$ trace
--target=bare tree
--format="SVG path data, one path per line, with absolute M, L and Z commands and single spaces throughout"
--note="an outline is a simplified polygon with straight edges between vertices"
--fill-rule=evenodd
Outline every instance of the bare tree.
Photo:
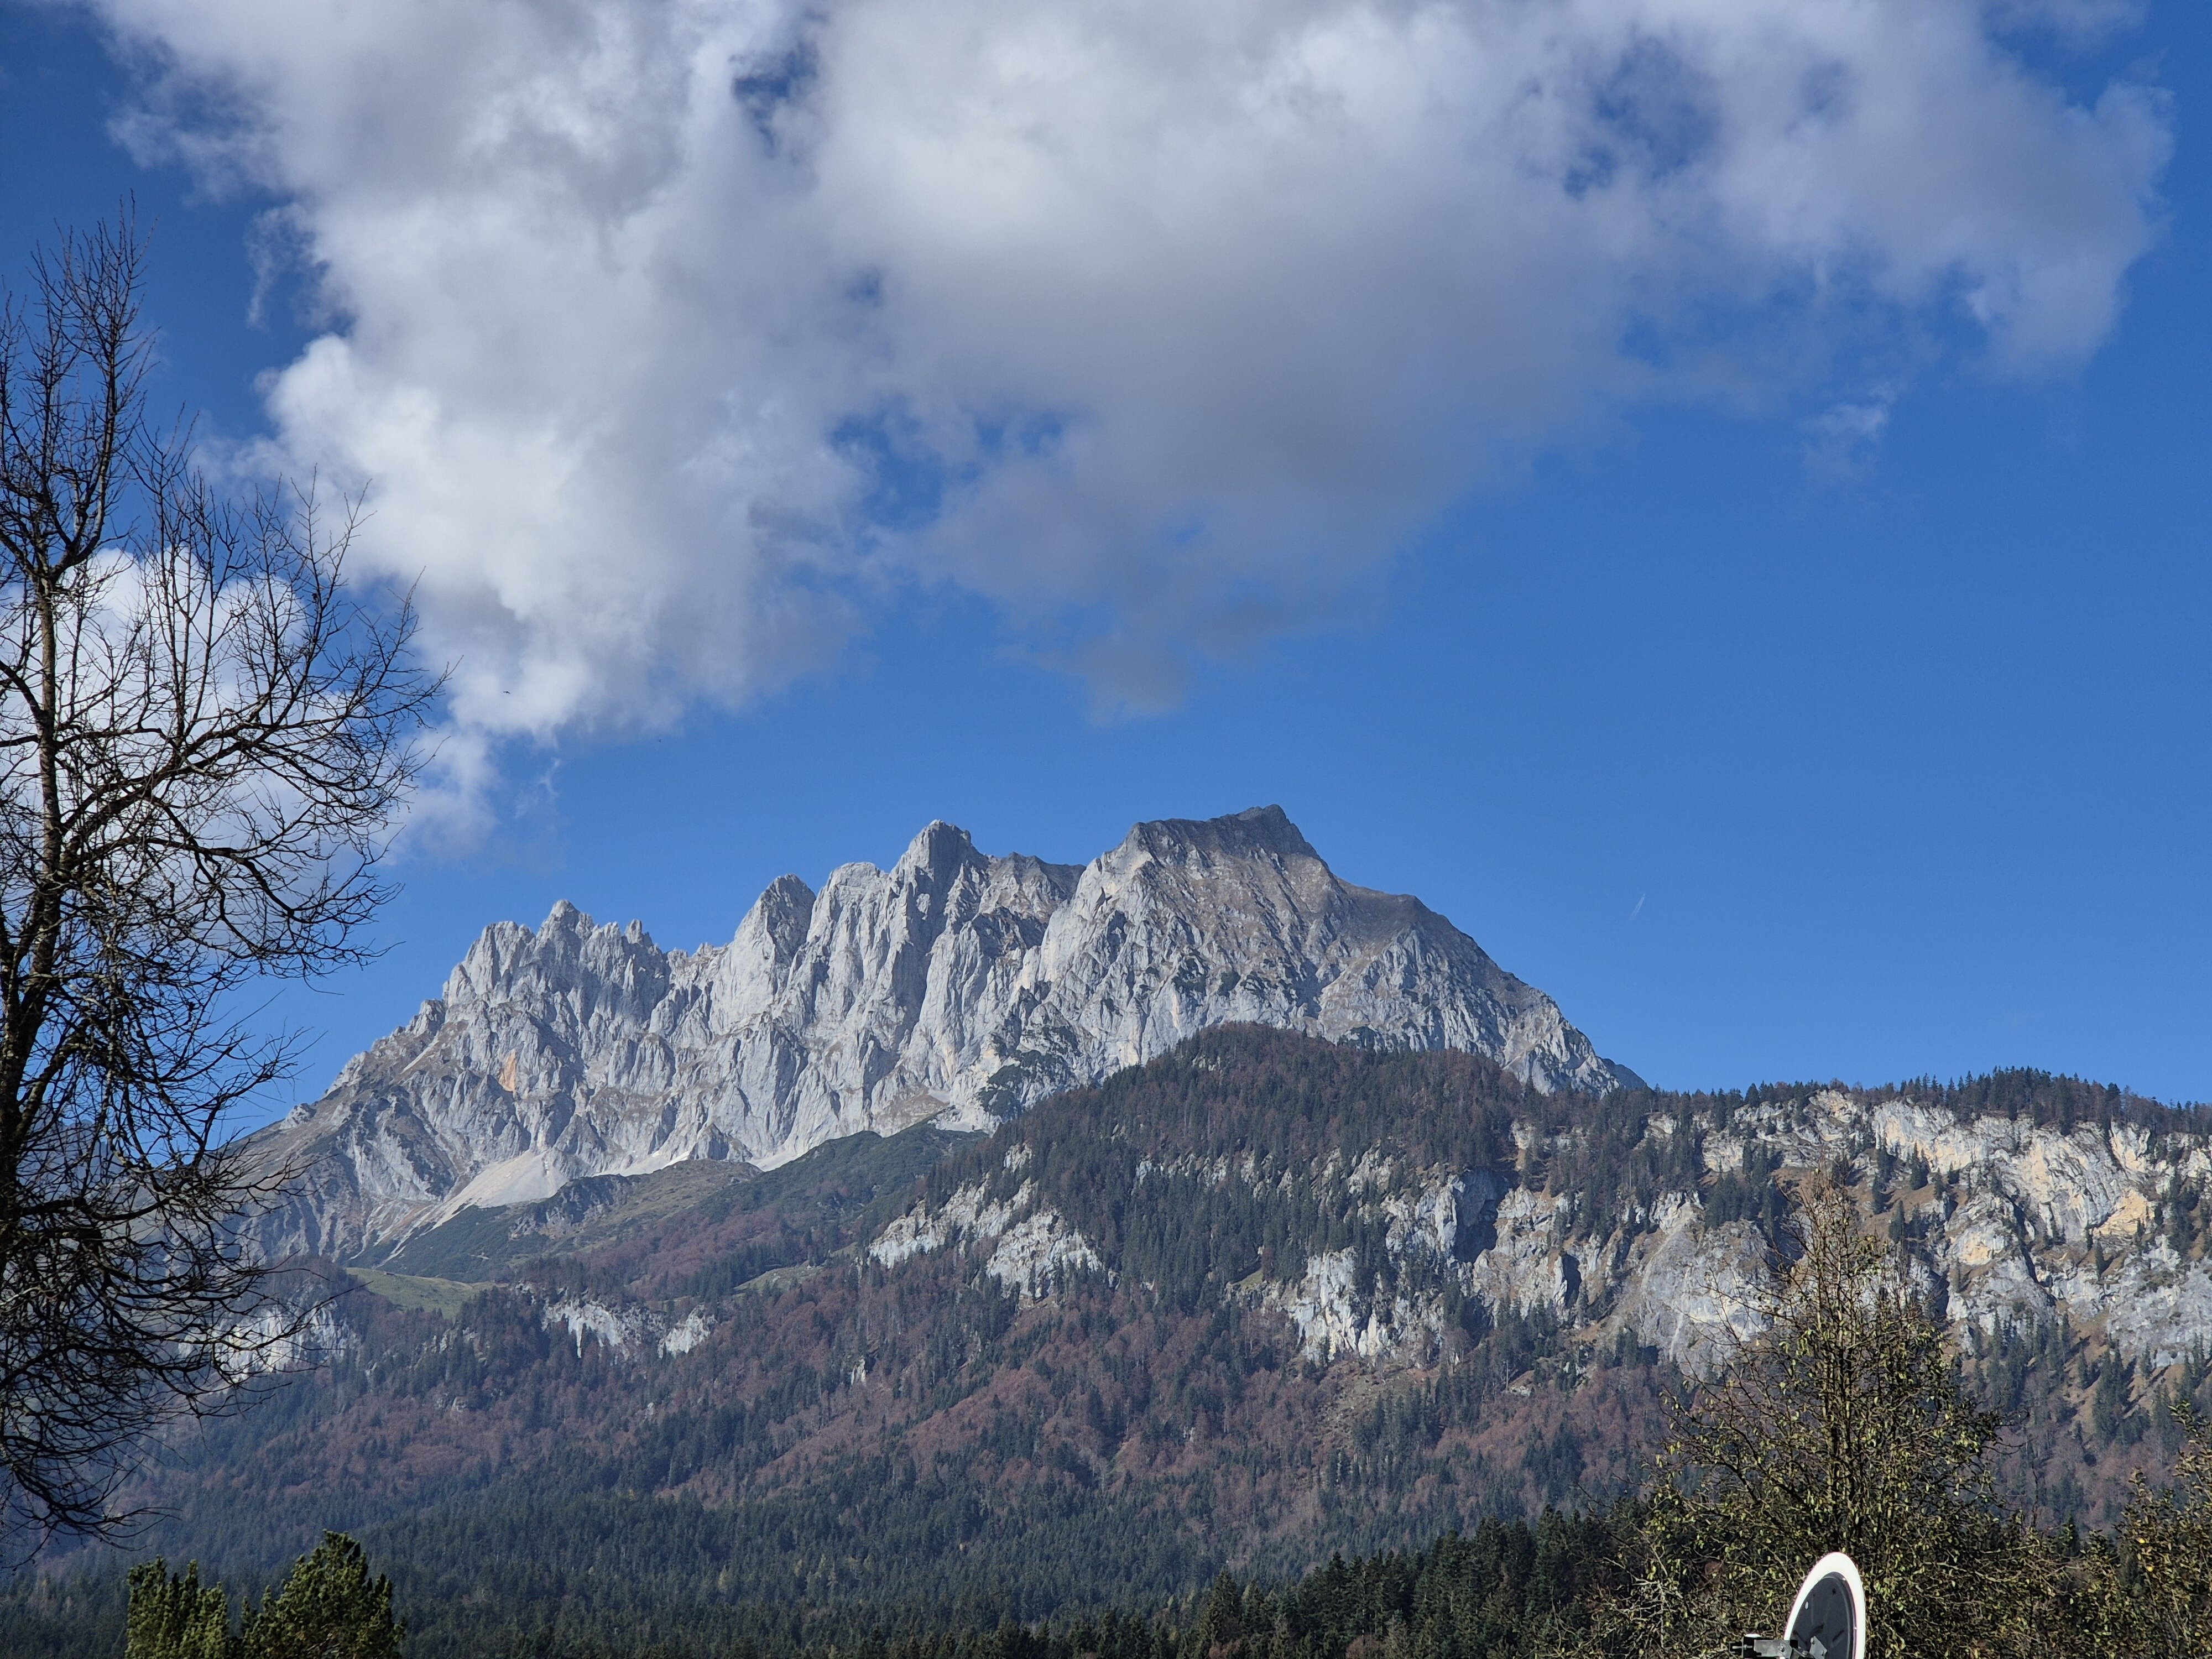
M 362 927 L 388 893 L 377 870 L 386 834 L 421 764 L 416 740 L 439 683 L 411 663 L 410 607 L 372 608 L 351 596 L 343 579 L 353 525 L 319 522 L 310 492 L 219 492 L 191 463 L 190 428 L 150 419 L 146 395 L 152 344 L 141 317 L 143 248 L 127 216 L 35 258 L 29 291 L 0 308 L 0 1531 L 16 1553 L 57 1534 L 111 1532 L 134 1443 L 174 1410 L 218 1408 L 257 1358 L 296 1334 L 235 1224 L 279 1178 L 224 1142 L 228 1112 L 287 1075 L 293 1042 L 257 1030 L 246 992 L 262 975 L 311 976 L 360 959 Z

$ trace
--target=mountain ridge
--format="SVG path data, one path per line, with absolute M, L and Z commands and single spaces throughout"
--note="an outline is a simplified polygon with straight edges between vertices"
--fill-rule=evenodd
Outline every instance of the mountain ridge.
M 1229 1023 L 1256 1023 L 1385 1051 L 1455 1049 L 1495 1060 L 1540 1090 L 1607 1091 L 1641 1081 L 1599 1054 L 1550 998 L 1498 966 L 1472 939 L 1415 898 L 1360 887 L 1339 878 L 1277 805 L 1218 818 L 1148 821 L 1084 866 L 978 852 L 967 831 L 939 820 L 924 828 L 889 871 L 855 862 L 832 870 L 817 891 L 793 875 L 770 883 L 724 945 L 664 952 L 638 924 L 600 927 L 564 899 L 535 931 L 506 921 L 489 927 L 415 1018 L 350 1060 L 327 1093 L 258 1138 L 265 1154 L 298 1171 L 294 1196 L 253 1221 L 263 1251 L 369 1263 L 462 1211 L 538 1200 L 580 1176 L 643 1174 L 692 1158 L 772 1167 L 833 1138 L 933 1120 L 954 1129 L 986 1129 L 1051 1093 L 1154 1058 L 1196 1032 Z
M 440 1655 L 500 1650 L 520 1620 L 607 1576 L 612 1540 L 648 1611 L 678 1582 L 698 1605 L 849 1601 L 1004 1586 L 1022 1618 L 1100 1595 L 1191 1593 L 1220 1571 L 1296 1573 L 1338 1550 L 1389 1547 L 1492 1516 L 1597 1503 L 1632 1489 L 1665 1433 L 1665 1400 L 1757 1319 L 1758 1288 L 1808 1182 L 1846 1190 L 1951 1337 L 1976 1391 L 2016 1423 L 1999 1474 L 2014 1497 L 2109 1525 L 2133 1469 L 2168 1466 L 2187 1412 L 2212 1409 L 2212 1119 L 2039 1073 L 1865 1091 L 1811 1084 L 1703 1093 L 1539 1091 L 1480 1055 L 1376 1052 L 1249 1024 L 1205 1031 L 1160 1060 L 1050 1098 L 985 1136 L 914 1128 L 836 1139 L 762 1175 L 697 1161 L 630 1182 L 604 1212 L 592 1204 L 626 1177 L 489 1216 L 514 1226 L 492 1241 L 456 1222 L 422 1235 L 417 1279 L 372 1273 L 331 1309 L 320 1369 L 277 1381 L 250 1415 L 183 1428 L 136 1499 L 172 1515 L 151 1542 L 177 1559 L 281 1561 L 332 1524 L 380 1542 L 439 1583 Z

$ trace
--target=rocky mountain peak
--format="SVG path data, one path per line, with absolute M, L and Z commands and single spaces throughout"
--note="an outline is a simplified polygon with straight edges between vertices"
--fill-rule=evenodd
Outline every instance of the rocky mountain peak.
M 1319 861 L 1318 855 L 1280 806 L 1271 805 L 1210 820 L 1170 819 L 1137 824 L 1108 860 L 1127 862 L 1130 855 L 1142 854 L 1164 861 L 1201 864 L 1210 861 L 1235 861 L 1266 858 L 1279 861 L 1298 859 Z
M 935 820 L 924 828 L 913 840 L 895 866 L 895 873 L 905 873 L 910 878 L 938 888 L 949 884 L 966 871 L 987 862 L 977 852 L 967 830 L 941 820 Z
M 1278 805 L 1219 818 L 1145 823 L 1085 867 L 980 852 L 965 830 L 940 821 L 925 827 L 888 872 L 862 862 L 840 866 L 816 890 L 793 875 L 770 884 L 725 946 L 664 952 L 639 924 L 602 926 L 564 900 L 535 932 L 510 921 L 489 926 L 452 973 L 442 1004 L 356 1059 L 322 1102 L 267 1134 L 283 1157 L 314 1166 L 309 1195 L 264 1226 L 264 1245 L 368 1259 L 466 1205 L 532 1201 L 582 1176 L 646 1173 L 688 1158 L 737 1158 L 770 1167 L 836 1137 L 937 1118 L 951 1127 L 988 1127 L 1049 1093 L 1156 1057 L 1199 1030 L 1242 1021 L 1382 1049 L 1462 1049 L 1493 1058 L 1540 1088 L 1603 1091 L 1638 1079 L 1598 1054 L 1546 995 L 1502 969 L 1470 939 L 1416 900 L 1352 886 L 1335 877 Z
M 799 876 L 787 874 L 769 884 L 747 914 L 728 950 L 738 953 L 764 954 L 768 961 L 788 960 L 797 953 L 807 938 L 816 903 L 817 894 Z

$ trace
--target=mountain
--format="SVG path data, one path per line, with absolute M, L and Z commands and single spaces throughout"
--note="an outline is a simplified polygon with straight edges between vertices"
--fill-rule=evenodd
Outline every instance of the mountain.
M 1049 1094 L 1152 1059 L 1195 1033 L 1231 1022 L 1257 1023 L 1381 1051 L 1458 1050 L 1492 1059 L 1539 1090 L 1601 1093 L 1640 1081 L 1598 1054 L 1549 998 L 1500 968 L 1473 940 L 1415 899 L 1357 887 L 1338 878 L 1278 807 L 1211 820 L 1145 823 L 1085 867 L 978 853 L 965 830 L 933 823 L 889 872 L 855 863 L 835 870 L 817 894 L 793 875 L 771 884 L 724 947 L 665 952 L 638 927 L 600 927 L 564 902 L 535 933 L 511 922 L 491 926 L 414 1020 L 349 1062 L 329 1092 L 259 1138 L 265 1154 L 300 1175 L 291 1199 L 255 1222 L 264 1251 L 371 1265 L 461 1212 L 546 1200 L 580 1177 L 637 1176 L 696 1159 L 773 1168 L 833 1139 L 933 1121 L 952 1129 L 988 1128 Z
M 410 1241 L 429 1278 L 365 1270 L 332 1311 L 323 1369 L 282 1382 L 252 1411 L 181 1432 L 133 1498 L 167 1513 L 142 1546 L 251 1575 L 308 1546 L 325 1525 L 361 1532 L 402 1584 L 418 1659 L 482 1652 L 732 1651 L 746 1609 L 901 1603 L 1001 1607 L 1020 1619 L 1071 1604 L 1192 1593 L 1222 1569 L 1292 1573 L 1345 1552 L 1413 1544 L 1491 1516 L 1597 1504 L 1635 1485 L 1665 1429 L 1664 1396 L 1757 1322 L 1756 1285 L 1797 1188 L 1814 1176 L 1844 1185 L 1954 1334 L 1973 1384 L 2018 1421 L 2005 1477 L 2015 1495 L 2106 1523 L 2132 1468 L 2166 1467 L 2185 1407 L 2212 1408 L 2212 1123 L 2112 1090 L 2031 1073 L 1878 1091 L 1799 1085 L 1719 1093 L 1543 1091 L 1482 1055 L 1366 1050 L 1243 1024 L 1203 1033 L 1148 1065 L 1050 1097 L 988 1133 L 921 1126 L 832 1140 L 768 1172 L 697 1161 L 449 1221 Z

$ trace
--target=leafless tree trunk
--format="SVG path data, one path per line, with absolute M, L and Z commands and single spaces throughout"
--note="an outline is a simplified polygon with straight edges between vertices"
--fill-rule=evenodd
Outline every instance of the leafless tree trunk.
M 352 525 L 319 523 L 310 495 L 220 495 L 191 464 L 188 427 L 161 428 L 145 405 L 151 343 L 140 319 L 143 247 L 128 221 L 64 240 L 0 313 L 0 1532 L 15 1553 L 59 1532 L 108 1532 L 133 1443 L 178 1408 L 219 1409 L 241 1376 L 297 1334 L 235 1226 L 282 1174 L 251 1167 L 222 1138 L 228 1111 L 287 1075 L 290 1040 L 258 1032 L 239 1006 L 248 982 L 265 975 L 311 976 L 361 958 L 361 928 L 388 892 L 377 874 L 385 835 L 420 765 L 416 739 L 438 683 L 411 665 L 411 610 L 371 611 L 342 581 Z

